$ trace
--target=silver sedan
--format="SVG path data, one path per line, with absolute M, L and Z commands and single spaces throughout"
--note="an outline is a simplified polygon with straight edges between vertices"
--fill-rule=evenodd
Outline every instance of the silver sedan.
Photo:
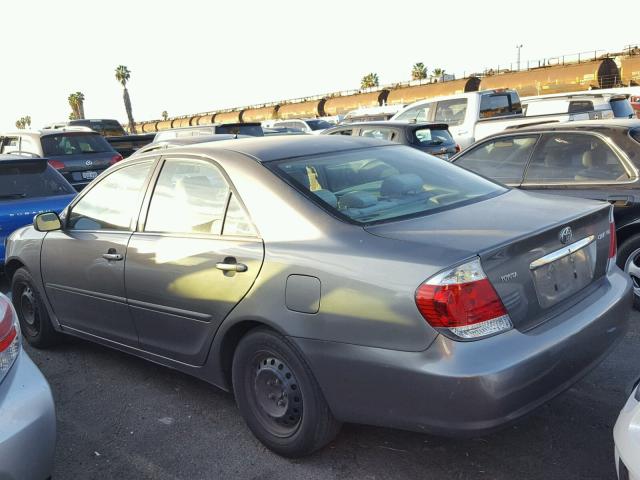
M 603 358 L 625 331 L 631 302 L 630 281 L 616 266 L 611 206 L 599 202 L 555 197 L 512 190 L 411 148 L 370 139 L 339 136 L 303 136 L 232 140 L 191 145 L 136 155 L 110 169 L 84 190 L 62 214 L 41 214 L 31 226 L 15 232 L 7 242 L 7 271 L 12 277 L 13 297 L 27 341 L 38 348 L 53 345 L 62 333 L 88 339 L 197 376 L 233 393 L 250 429 L 266 446 L 285 456 L 301 456 L 322 447 L 336 435 L 341 422 L 357 422 L 449 435 L 486 433 L 522 416 L 570 386 Z
M 48 383 L 21 347 L 20 329 L 18 319 L 9 299 L 0 293 L 0 478 L 8 480 L 44 480 L 50 477 L 52 471 L 56 436 L 56 423 L 53 399 Z

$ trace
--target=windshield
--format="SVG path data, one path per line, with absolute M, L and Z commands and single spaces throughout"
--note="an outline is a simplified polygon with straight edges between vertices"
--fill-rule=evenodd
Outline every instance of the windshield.
M 328 122 L 324 120 L 307 120 L 306 122 L 311 129 L 312 130 L 320 130 L 330 128 L 334 126 Z
M 7 201 L 25 198 L 30 198 L 74 194 L 74 190 L 64 178 L 44 161 L 40 160 L 32 162 L 8 163 L 4 164 L 0 163 L 0 201 Z
M 610 102 L 611 107 L 616 118 L 632 118 L 636 115 L 631 104 L 628 99 L 612 99 Z
M 73 133 L 68 132 L 64 133 L 43 136 L 41 140 L 44 156 L 60 156 L 86 154 L 105 152 L 115 152 L 106 140 L 100 135 L 96 133 Z
M 434 212 L 446 208 L 467 203 L 504 192 L 505 188 L 457 166 L 406 146 L 390 146 L 369 148 L 319 155 L 305 158 L 270 162 L 267 166 L 303 192 L 343 218 L 363 224 L 367 224 Z
M 423 128 L 421 129 L 417 129 L 414 133 L 417 140 L 422 146 L 453 144 L 455 143 L 448 129 L 439 129 Z

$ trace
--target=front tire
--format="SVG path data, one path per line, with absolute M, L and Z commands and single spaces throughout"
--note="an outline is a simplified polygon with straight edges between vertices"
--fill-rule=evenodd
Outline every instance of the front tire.
M 17 313 L 19 320 L 22 333 L 25 339 L 33 346 L 37 348 L 42 349 L 53 346 L 59 343 L 61 339 L 61 335 L 54 328 L 51 322 L 49 315 L 30 274 L 25 268 L 20 268 L 14 274 L 12 280 L 12 302 Z
M 640 234 L 636 234 L 627 239 L 619 246 L 617 254 L 617 263 L 620 268 L 630 275 L 633 283 L 634 303 L 634 308 L 640 311 Z
M 333 416 L 309 366 L 295 348 L 282 336 L 268 329 L 260 328 L 251 331 L 241 340 L 234 354 L 232 369 L 233 388 L 237 404 L 247 424 L 255 436 L 266 446 L 277 454 L 292 458 L 308 455 L 321 448 L 334 439 L 340 428 L 340 424 Z

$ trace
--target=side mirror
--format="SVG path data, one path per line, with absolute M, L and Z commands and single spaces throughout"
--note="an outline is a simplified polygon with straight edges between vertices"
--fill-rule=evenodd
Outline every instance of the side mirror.
M 35 216 L 33 222 L 34 229 L 40 232 L 47 232 L 56 230 L 60 230 L 62 226 L 61 221 L 57 213 L 51 212 L 42 213 Z

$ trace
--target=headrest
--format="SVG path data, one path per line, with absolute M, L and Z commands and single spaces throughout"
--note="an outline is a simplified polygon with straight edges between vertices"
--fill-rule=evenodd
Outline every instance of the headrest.
M 371 206 L 377 203 L 377 198 L 373 194 L 365 192 L 351 192 L 346 194 L 341 197 L 341 203 L 344 207 L 349 208 L 363 208 Z
M 606 151 L 599 149 L 589 150 L 584 152 L 582 156 L 582 165 L 586 168 L 591 168 L 602 167 L 606 165 L 607 160 L 606 155 Z
M 313 191 L 313 193 L 317 196 L 323 201 L 333 207 L 337 207 L 337 199 L 336 195 L 332 192 L 328 190 L 320 189 L 322 190 Z
M 382 196 L 397 196 L 409 193 L 415 193 L 421 191 L 424 183 L 421 177 L 416 174 L 399 174 L 388 177 L 383 181 L 380 192 Z

